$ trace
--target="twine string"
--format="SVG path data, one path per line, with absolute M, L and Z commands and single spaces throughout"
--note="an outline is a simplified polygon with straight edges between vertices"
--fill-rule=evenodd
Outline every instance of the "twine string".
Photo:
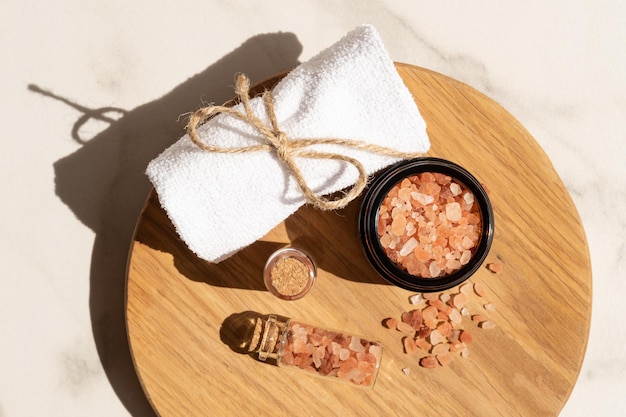
M 239 153 L 269 151 L 274 151 L 280 161 L 286 165 L 293 175 L 307 202 L 317 208 L 324 210 L 333 210 L 343 208 L 359 196 L 366 187 L 368 175 L 362 163 L 353 157 L 336 153 L 320 152 L 307 148 L 313 145 L 328 144 L 333 144 L 376 153 L 387 156 L 402 158 L 413 158 L 419 156 L 419 153 L 404 152 L 389 148 L 357 140 L 333 138 L 306 138 L 291 140 L 284 132 L 280 130 L 274 109 L 274 102 L 271 92 L 266 90 L 261 96 L 269 119 L 269 124 L 265 124 L 252 110 L 249 97 L 250 82 L 247 76 L 243 74 L 238 74 L 236 80 L 235 91 L 243 107 L 243 112 L 227 106 L 211 105 L 201 108 L 192 114 L 187 125 L 187 133 L 194 144 L 204 151 L 222 153 Z M 358 177 L 355 183 L 345 191 L 341 197 L 335 199 L 331 199 L 319 196 L 308 186 L 302 173 L 295 161 L 295 157 L 314 159 L 336 160 L 345 162 L 354 166 L 358 172 Z M 197 132 L 197 128 L 216 115 L 222 113 L 239 119 L 253 127 L 265 139 L 266 143 L 235 148 L 225 148 L 212 145 L 202 141 Z

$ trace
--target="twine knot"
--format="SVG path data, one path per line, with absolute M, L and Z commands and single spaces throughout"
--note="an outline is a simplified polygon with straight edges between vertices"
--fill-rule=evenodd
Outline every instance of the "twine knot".
M 289 152 L 290 152 L 287 141 L 288 141 L 287 135 L 283 131 L 279 131 L 274 135 L 275 140 L 271 142 L 274 148 L 279 159 L 283 160 L 289 157 Z
M 244 109 L 244 113 L 231 107 L 210 105 L 202 108 L 193 113 L 187 126 L 187 132 L 190 138 L 199 148 L 209 152 L 228 153 L 237 153 L 267 151 L 274 151 L 278 159 L 287 166 L 293 175 L 308 203 L 322 210 L 331 210 L 343 208 L 360 195 L 367 184 L 367 173 L 360 161 L 347 155 L 315 151 L 306 148 L 312 145 L 321 144 L 334 144 L 372 152 L 387 156 L 402 158 L 413 158 L 421 155 L 418 153 L 402 152 L 393 149 L 356 140 L 331 138 L 307 138 L 292 140 L 279 128 L 274 109 L 274 104 L 271 92 L 267 90 L 261 95 L 269 120 L 269 125 L 264 123 L 254 113 L 251 108 L 249 95 L 250 83 L 248 77 L 243 74 L 238 74 L 236 80 L 235 91 Z M 307 184 L 294 159 L 296 157 L 319 159 L 327 159 L 343 161 L 353 165 L 358 171 L 357 181 L 345 191 L 342 197 L 335 199 L 330 199 L 316 195 Z M 258 131 L 264 138 L 266 143 L 235 148 L 223 148 L 204 143 L 197 134 L 197 128 L 220 112 L 237 118 L 247 123 Z

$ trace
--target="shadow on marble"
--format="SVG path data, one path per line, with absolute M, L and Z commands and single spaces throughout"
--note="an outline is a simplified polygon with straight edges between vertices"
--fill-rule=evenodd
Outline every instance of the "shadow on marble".
M 73 107 L 83 114 L 75 122 L 71 135 L 74 140 L 82 145 L 78 151 L 54 163 L 56 195 L 71 209 L 78 219 L 94 231 L 96 235 L 92 253 L 90 276 L 90 310 L 93 335 L 102 365 L 114 390 L 130 414 L 136 417 L 154 416 L 155 414 L 145 396 L 133 367 L 125 328 L 125 288 L 127 257 L 136 222 L 151 187 L 144 171 L 149 161 L 184 134 L 184 118 L 180 116 L 198 108 L 203 100 L 222 104 L 233 97 L 232 87 L 235 73 L 244 71 L 255 83 L 297 66 L 302 47 L 296 36 L 291 33 L 270 33 L 252 37 L 236 49 L 160 98 L 131 110 L 108 107 L 90 109 L 32 84 L 28 87 L 31 91 L 55 99 Z M 107 128 L 91 138 L 82 137 L 81 128 L 93 119 L 105 123 Z

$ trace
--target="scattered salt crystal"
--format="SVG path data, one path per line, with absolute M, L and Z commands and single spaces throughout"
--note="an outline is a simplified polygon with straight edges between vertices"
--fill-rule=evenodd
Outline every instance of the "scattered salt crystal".
M 502 271 L 503 268 L 501 263 L 499 262 L 494 262 L 487 264 L 487 268 L 492 272 L 494 273 L 498 273 Z
M 425 356 L 427 357 L 423 357 L 420 361 L 420 365 L 425 368 L 435 368 L 438 366 L 438 362 L 436 358 L 432 356 Z
M 462 321 L 462 316 L 458 309 L 454 308 L 454 310 L 453 308 L 449 314 L 449 317 L 450 321 L 454 324 L 460 324 Z
M 412 334 L 416 331 L 415 330 L 411 325 L 405 322 L 399 321 L 396 325 L 396 329 L 401 332 L 407 334 Z
M 487 303 L 484 305 L 484 309 L 487 311 L 495 311 L 496 309 L 495 304 L 490 302 L 491 303 Z
M 435 329 L 430 334 L 429 339 L 430 337 L 430 342 L 433 346 L 438 344 L 444 342 L 446 338 L 443 336 L 439 330 Z
M 402 371 L 405 375 L 409 375 L 410 373 L 410 369 L 407 367 L 403 368 L 402 367 Z
M 486 293 L 483 286 L 479 283 L 474 283 L 474 291 L 478 296 L 483 297 L 484 297 Z
M 436 358 L 439 363 L 441 366 L 445 366 L 449 365 L 452 361 L 453 360 L 453 356 L 452 355 L 448 353 L 443 353 L 445 354 L 436 355 Z
M 432 348 L 431 353 L 435 355 L 439 355 L 447 353 L 450 349 L 450 345 L 447 343 L 441 343 L 436 345 Z
M 451 297 L 450 294 L 443 292 L 442 292 L 439 297 L 440 300 L 445 303 L 449 301 Z
M 468 282 L 461 285 L 460 290 L 460 292 L 467 295 L 471 293 L 473 288 L 471 283 Z
M 495 323 L 493 321 L 487 320 L 480 323 L 479 326 L 484 329 L 492 329 L 496 327 Z
M 421 304 L 424 300 L 424 299 L 421 294 L 415 294 L 409 297 L 409 302 L 414 305 Z
M 459 341 L 459 338 L 461 330 L 459 329 L 453 329 L 451 332 L 450 336 L 448 338 L 449 342 L 453 344 Z
M 461 309 L 461 314 L 464 316 L 469 316 L 470 314 L 469 310 L 465 307 Z

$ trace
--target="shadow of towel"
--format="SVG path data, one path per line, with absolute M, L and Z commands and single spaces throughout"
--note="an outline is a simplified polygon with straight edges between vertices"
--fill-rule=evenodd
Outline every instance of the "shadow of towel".
M 56 195 L 71 209 L 78 219 L 95 232 L 90 274 L 90 311 L 93 334 L 100 359 L 111 385 L 126 408 L 134 416 L 154 416 L 155 414 L 145 396 L 134 370 L 127 340 L 125 321 L 125 285 L 127 256 L 136 221 L 151 187 L 144 171 L 149 161 L 184 134 L 184 118 L 179 116 L 199 108 L 203 100 L 220 104 L 233 97 L 234 73 L 245 72 L 255 83 L 297 66 L 302 47 L 295 35 L 290 33 L 273 33 L 254 36 L 202 72 L 193 76 L 162 97 L 131 110 L 113 108 L 89 109 L 33 85 L 28 86 L 31 91 L 59 100 L 75 108 L 82 113 L 71 132 L 73 139 L 83 145 L 78 151 L 54 163 Z M 81 127 L 92 119 L 109 124 L 106 129 L 90 139 L 81 137 Z

